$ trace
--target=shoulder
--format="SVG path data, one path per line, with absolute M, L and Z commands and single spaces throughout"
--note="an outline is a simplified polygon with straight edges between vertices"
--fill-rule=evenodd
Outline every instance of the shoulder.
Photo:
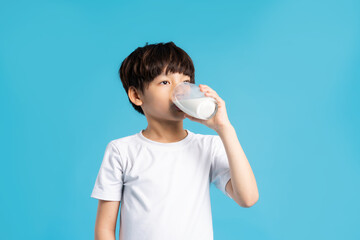
M 128 161 L 129 157 L 133 153 L 137 151 L 136 149 L 139 145 L 140 144 L 136 144 L 136 134 L 132 134 L 134 135 L 126 136 L 110 140 L 107 144 L 106 146 L 105 155 L 114 157 L 119 163 L 122 167 L 125 170 L 129 164 Z
M 224 146 L 222 141 L 219 135 L 215 134 L 196 134 L 195 133 L 196 137 L 194 137 L 201 146 L 199 146 L 203 149 L 206 149 L 212 155 L 217 154 L 220 150 L 224 150 Z
M 214 144 L 214 143 L 217 144 L 219 140 L 221 141 L 220 137 L 218 135 L 210 134 L 206 134 L 194 133 L 194 141 L 198 142 L 199 143 L 204 145 L 205 146 L 210 146 Z
M 136 134 L 131 135 L 127 136 L 126 136 L 114 139 L 109 141 L 107 145 L 115 148 L 120 152 L 126 152 L 129 148 L 129 147 L 138 145 L 137 144 L 137 141 Z

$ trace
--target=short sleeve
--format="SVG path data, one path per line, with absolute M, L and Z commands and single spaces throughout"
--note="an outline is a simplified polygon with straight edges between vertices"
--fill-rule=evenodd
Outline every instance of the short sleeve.
M 227 183 L 230 179 L 231 178 L 230 173 L 230 169 L 227 156 L 225 149 L 225 148 L 221 139 L 218 135 L 214 135 L 213 139 L 212 140 L 212 159 L 210 173 L 210 182 L 212 183 L 227 196 L 231 198 L 232 200 L 232 197 L 226 192 L 226 188 L 225 188 Z
M 113 201 L 121 201 L 123 185 L 123 170 L 120 153 L 114 144 L 111 141 L 107 146 L 103 158 L 102 163 L 99 170 L 95 183 L 91 196 L 93 198 L 104 200 Z

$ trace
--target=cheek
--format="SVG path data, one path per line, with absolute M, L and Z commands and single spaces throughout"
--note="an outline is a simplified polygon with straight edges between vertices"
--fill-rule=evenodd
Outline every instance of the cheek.
M 169 108 L 171 104 L 171 99 L 168 95 L 170 94 L 166 91 L 158 91 L 156 94 L 150 95 L 145 98 L 145 100 L 147 107 L 149 107 L 155 110 L 157 109 L 162 110 L 166 108 Z
M 146 100 L 147 102 L 156 103 L 154 104 L 159 103 L 160 103 L 164 102 L 167 98 L 165 94 L 159 91 L 158 92 L 152 95 L 147 97 Z

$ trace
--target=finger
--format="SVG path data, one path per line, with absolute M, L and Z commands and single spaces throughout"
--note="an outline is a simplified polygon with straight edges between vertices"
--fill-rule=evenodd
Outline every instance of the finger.
M 200 88 L 205 89 L 209 89 L 210 87 L 206 85 L 199 85 Z
M 217 92 L 211 88 L 207 86 L 204 86 L 204 87 L 200 89 L 204 92 L 209 91 L 215 93 Z
M 215 91 L 209 88 L 204 88 L 200 90 L 204 93 L 209 92 L 216 94 L 217 94 Z
M 225 102 L 222 100 L 224 99 L 222 99 L 216 94 L 210 92 L 206 92 L 205 95 L 205 96 L 210 97 L 216 98 L 214 99 L 219 103 Z
M 203 93 L 206 95 L 209 94 L 219 97 L 219 96 L 215 91 L 207 90 Z
M 209 86 L 205 85 L 200 85 L 198 86 L 202 89 L 211 89 Z

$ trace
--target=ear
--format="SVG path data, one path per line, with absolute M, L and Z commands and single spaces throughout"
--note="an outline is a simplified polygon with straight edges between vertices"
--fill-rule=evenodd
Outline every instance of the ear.
M 142 104 L 142 99 L 141 101 L 142 95 L 139 90 L 138 91 L 135 87 L 131 86 L 130 86 L 128 90 L 128 96 L 131 102 L 138 106 L 141 106 Z

